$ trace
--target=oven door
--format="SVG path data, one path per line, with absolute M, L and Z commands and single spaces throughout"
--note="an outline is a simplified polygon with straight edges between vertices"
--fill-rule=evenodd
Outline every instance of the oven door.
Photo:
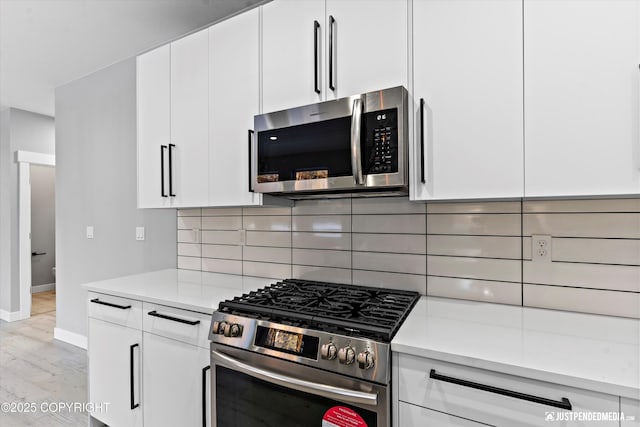
M 263 355 L 220 345 L 212 344 L 211 356 L 212 394 L 212 425 L 216 427 L 298 427 L 302 426 L 335 427 L 389 427 L 389 387 L 355 379 Z

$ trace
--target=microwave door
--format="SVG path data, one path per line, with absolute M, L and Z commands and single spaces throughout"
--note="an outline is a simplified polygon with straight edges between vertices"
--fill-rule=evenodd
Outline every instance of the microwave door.
M 256 189 L 260 191 L 266 190 L 276 192 L 305 191 L 352 188 L 354 176 L 352 157 L 352 120 L 351 116 L 332 119 L 258 132 L 257 143 L 256 176 Z

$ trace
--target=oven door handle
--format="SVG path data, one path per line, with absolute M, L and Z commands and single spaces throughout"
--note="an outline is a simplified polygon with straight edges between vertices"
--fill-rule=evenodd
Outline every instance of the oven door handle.
M 356 185 L 364 185 L 361 155 L 361 127 L 362 105 L 362 99 L 357 98 L 353 100 L 351 130 L 351 153 L 352 171 L 354 179 Z
M 287 376 L 251 366 L 219 352 L 215 350 L 211 351 L 212 360 L 218 364 L 227 367 L 255 378 L 263 380 L 284 387 L 340 401 L 363 405 L 376 406 L 378 401 L 378 394 L 358 391 L 316 383 Z

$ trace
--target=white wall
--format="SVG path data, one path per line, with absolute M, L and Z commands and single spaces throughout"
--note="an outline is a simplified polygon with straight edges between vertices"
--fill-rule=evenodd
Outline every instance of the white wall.
M 9 135 L 9 109 L 0 111 L 0 310 L 11 311 L 11 267 L 10 246 L 11 248 L 10 234 L 9 189 L 10 172 L 9 157 L 10 146 Z
M 15 152 L 21 150 L 49 154 L 54 154 L 55 146 L 55 123 L 52 117 L 13 108 L 2 111 L 0 123 L 0 184 L 0 309 L 10 312 L 19 311 L 19 247 L 18 224 L 18 165 L 15 161 Z
M 81 284 L 99 280 L 176 266 L 176 210 L 140 210 L 136 208 L 137 179 L 136 142 L 136 81 L 135 58 L 131 58 L 56 89 L 56 263 L 57 329 L 86 336 L 86 293 Z M 146 241 L 135 241 L 135 226 L 145 226 Z M 86 239 L 87 225 L 95 226 L 95 239 Z

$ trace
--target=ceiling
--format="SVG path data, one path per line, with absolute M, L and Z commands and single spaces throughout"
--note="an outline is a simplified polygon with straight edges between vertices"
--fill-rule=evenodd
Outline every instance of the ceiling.
M 54 89 L 59 86 L 182 35 L 263 1 L 259 0 L 0 0 L 0 108 L 13 107 L 48 115 L 54 115 Z

